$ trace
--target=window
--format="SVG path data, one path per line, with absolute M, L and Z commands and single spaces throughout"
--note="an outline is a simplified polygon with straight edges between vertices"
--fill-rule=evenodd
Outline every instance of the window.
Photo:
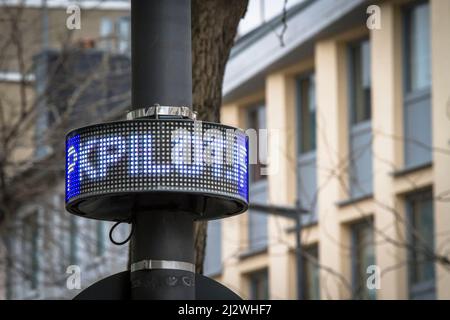
M 315 88 L 315 77 L 314 72 L 305 76 L 301 76 L 297 81 L 298 107 L 298 111 L 299 135 L 300 133 L 298 149 L 300 154 L 306 153 L 316 149 L 316 111 Z
M 250 251 L 256 251 L 264 249 L 267 247 L 267 241 L 268 237 L 267 230 L 267 213 L 251 212 L 248 215 L 248 241 L 249 241 L 248 245 Z
M 250 299 L 255 300 L 268 300 L 269 298 L 269 292 L 268 275 L 268 271 L 269 270 L 266 269 L 252 273 L 249 275 L 250 293 Z
M 429 19 L 430 15 L 428 2 L 416 2 L 414 5 L 405 7 L 404 12 L 404 110 L 404 129 L 405 141 L 404 160 L 406 168 L 417 167 L 431 162 L 432 155 L 430 150 L 431 140 L 431 98 L 430 89 L 431 85 L 430 48 L 430 23 Z
M 249 132 L 250 140 L 250 160 L 254 163 L 256 159 L 256 164 L 250 164 L 250 173 L 249 171 L 250 180 L 249 197 L 251 202 L 258 203 L 267 203 L 267 176 L 262 174 L 262 170 L 265 166 L 266 161 L 264 149 L 266 149 L 265 142 L 266 135 L 259 133 L 260 129 L 266 129 L 266 111 L 265 104 L 262 102 L 252 106 L 247 109 L 247 127 L 257 132 Z M 263 249 L 267 247 L 267 214 L 253 211 L 250 211 L 248 215 L 248 249 L 253 252 Z
M 431 299 L 435 298 L 435 279 L 434 260 L 433 256 L 434 250 L 434 226 L 432 193 L 428 191 L 411 195 L 407 197 L 407 205 L 409 225 L 408 235 L 410 240 L 411 248 L 409 256 L 409 284 L 410 298 L 415 299 Z
M 266 129 L 266 112 L 264 102 L 257 105 L 249 108 L 247 115 L 248 128 L 256 130 L 256 141 L 251 141 L 256 144 L 256 148 L 250 148 L 256 151 L 256 155 L 250 157 L 257 160 L 257 164 L 251 164 L 250 169 L 250 181 L 254 182 L 266 179 L 266 176 L 261 174 L 261 170 L 264 166 L 265 158 L 263 159 L 261 155 L 260 147 L 262 147 L 262 143 L 261 136 L 259 130 L 262 129 Z
M 370 69 L 371 65 L 370 48 L 370 43 L 368 39 L 364 39 L 364 40 L 353 43 L 349 45 L 349 59 L 350 63 L 349 67 L 350 77 L 350 90 L 351 112 L 351 123 L 355 124 L 366 121 L 371 119 L 371 73 Z
M 121 17 L 118 21 L 117 31 L 118 41 L 118 49 L 119 53 L 129 53 L 131 52 L 130 41 L 131 36 L 130 23 L 130 18 L 128 17 Z
M 374 241 L 374 237 L 373 222 L 364 220 L 351 226 L 352 270 L 352 276 L 353 298 L 356 299 L 376 299 L 376 289 L 369 289 L 367 285 L 367 281 L 369 274 L 367 272 L 368 267 L 375 264 Z
M 317 186 L 316 167 L 316 112 L 315 89 L 315 74 L 310 72 L 299 76 L 297 79 L 297 119 L 298 135 L 297 139 L 298 165 L 298 183 L 297 194 L 301 207 L 310 211 L 312 215 L 303 215 L 301 220 L 305 223 L 311 222 L 311 219 L 316 219 L 316 190 Z
M 406 91 L 409 92 L 419 91 L 425 89 L 429 89 L 431 85 L 430 50 L 430 23 L 429 18 L 430 16 L 429 3 L 419 3 L 405 10 L 405 47 L 406 68 L 408 76 L 406 78 Z
M 59 210 L 54 214 L 55 222 L 55 228 L 54 233 L 55 239 L 58 239 L 56 246 L 55 256 L 57 260 L 55 264 L 59 274 L 63 274 L 66 272 L 66 268 L 71 265 L 70 258 L 71 232 L 71 222 L 74 216 L 67 214 L 66 210 Z M 60 194 L 59 203 L 63 204 L 65 201 L 65 194 Z
M 208 222 L 207 237 L 207 242 L 205 251 L 205 256 L 204 273 L 207 275 L 214 275 L 220 273 L 222 269 L 221 244 L 222 246 L 221 235 L 222 235 L 221 228 L 221 220 L 213 220 Z
M 372 193 L 373 188 L 372 183 L 372 142 L 371 119 L 371 70 L 370 43 L 368 39 L 364 39 L 348 44 L 348 55 L 349 67 L 348 71 L 349 85 L 349 148 L 350 164 L 349 168 L 350 192 L 350 199 L 362 197 Z
M 319 275 L 320 269 L 318 264 L 319 260 L 318 253 L 318 247 L 319 246 L 315 245 L 304 249 L 303 267 L 304 277 L 304 295 L 306 299 L 311 300 L 320 300 L 320 284 Z
M 35 85 L 36 95 L 42 98 L 37 100 L 36 110 L 36 122 L 34 131 L 35 153 L 36 159 L 41 159 L 50 154 L 52 150 L 46 138 L 49 135 L 47 130 L 51 125 L 51 118 L 53 118 L 53 112 L 49 110 L 47 99 L 47 90 L 49 87 L 48 75 L 49 71 L 48 66 L 50 58 L 48 53 L 41 53 L 34 58 L 35 60 L 34 66 L 35 70 Z
M 101 19 L 100 24 L 100 48 L 107 51 L 112 52 L 114 51 L 120 53 L 129 54 L 131 51 L 131 35 L 130 16 L 119 17 L 116 23 L 110 18 L 105 17 Z
M 100 24 L 100 46 L 103 50 L 112 51 L 114 46 L 114 26 L 113 22 L 110 18 L 106 18 L 106 17 L 101 19 Z
M 96 235 L 97 233 L 96 242 L 96 255 L 99 256 L 103 256 L 105 252 L 105 243 L 106 239 L 105 234 L 105 223 L 101 221 L 95 221 L 96 225 Z
M 23 267 L 25 278 L 25 282 L 27 283 L 27 287 L 35 291 L 38 287 L 38 274 L 39 270 L 38 249 L 38 215 L 36 212 L 28 215 L 22 220 L 22 249 Z
M 70 238 L 69 257 L 69 261 L 70 265 L 74 265 L 78 263 L 78 227 L 76 218 L 72 214 L 69 219 L 70 219 L 70 227 L 69 225 Z
M 5 264 L 5 275 L 6 279 L 5 280 L 6 292 L 5 296 L 6 300 L 10 300 L 13 299 L 14 295 L 13 286 L 13 274 L 12 270 L 13 266 L 12 259 L 12 238 L 11 236 L 7 236 L 5 237 L 4 238 L 5 244 L 5 248 L 6 250 L 4 254 Z

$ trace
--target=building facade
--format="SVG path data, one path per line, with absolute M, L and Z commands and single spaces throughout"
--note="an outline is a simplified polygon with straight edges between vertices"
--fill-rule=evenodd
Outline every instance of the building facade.
M 287 28 L 280 40 L 283 23 L 280 15 L 238 39 L 229 59 L 224 81 L 224 93 L 221 123 L 259 131 L 250 140 L 257 145 L 250 174 L 250 202 L 293 207 L 298 204 L 309 213 L 302 215 L 302 287 L 306 299 L 450 299 L 449 247 L 450 133 L 449 99 L 450 95 L 450 39 L 446 36 L 450 26 L 450 0 L 399 0 L 370 2 L 363 0 L 307 0 L 290 7 L 286 15 Z M 22 205 L 8 227 L 13 235 L 0 248 L 0 298 L 70 298 L 80 291 L 67 288 L 68 265 L 81 266 L 81 289 L 107 275 L 124 269 L 127 261 L 126 249 L 114 247 L 106 238 L 110 225 L 70 217 L 63 209 L 62 178 L 49 175 L 43 191 Z M 294 222 L 285 218 L 250 210 L 247 214 L 209 223 L 205 265 L 205 273 L 226 285 L 244 298 L 263 299 L 296 299 L 297 272 Z M 100 51 L 127 55 L 129 51 L 129 6 L 118 1 L 106 1 L 82 13 L 82 28 L 72 32 L 73 42 Z M 47 49 L 61 49 L 59 41 L 66 35 L 66 7 L 49 5 L 47 19 L 42 19 L 41 7 L 25 7 L 28 24 L 35 21 L 35 28 L 28 33 L 26 62 L 31 66 L 33 57 Z M 6 63 L 0 58 L 0 90 L 2 99 L 15 100 L 14 92 L 25 82 L 32 96 L 37 89 L 36 73 L 24 74 L 13 57 Z M 28 145 L 16 156 L 21 159 L 40 155 Z M 120 112 L 109 115 L 110 119 L 123 114 L 128 107 L 126 103 L 117 107 Z M 41 32 L 48 22 L 49 27 L 46 39 Z M 7 259 L 11 253 L 23 260 Z M 129 231 L 124 227 L 122 237 Z
M 82 125 L 103 120 L 111 120 L 124 115 L 130 104 L 130 34 L 129 1 L 78 2 L 74 3 L 49 0 L 44 8 L 41 1 L 7 2 L 0 4 L 0 21 L 2 53 L 0 59 L 0 98 L 4 120 L 14 123 L 20 115 L 22 90 L 26 92 L 26 109 L 37 114 L 27 117 L 30 129 L 22 129 L 19 135 L 24 134 L 14 148 L 14 156 L 10 159 L 17 165 L 7 168 L 7 182 L 18 187 L 17 192 L 23 192 L 24 196 L 11 218 L 5 218 L 2 212 L 0 255 L 0 299 L 54 299 L 71 298 L 92 283 L 106 276 L 126 269 L 128 258 L 127 246 L 118 247 L 109 242 L 108 233 L 113 224 L 77 218 L 68 214 L 64 209 L 64 159 L 57 159 L 61 145 L 43 138 L 57 120 L 69 106 L 75 110 L 67 114 L 72 125 Z M 71 30 L 67 26 L 68 19 L 75 11 L 66 9 L 75 4 L 80 8 L 80 28 Z M 114 236 L 118 239 L 127 238 L 128 226 L 120 226 Z M 60 137 L 71 127 L 62 125 Z M 26 195 L 26 189 L 35 190 L 31 196 Z
M 223 123 L 244 128 L 268 129 L 267 139 L 259 136 L 258 149 L 264 148 L 267 140 L 267 156 L 261 152 L 251 171 L 250 201 L 293 207 L 297 203 L 309 212 L 302 217 L 303 291 L 307 299 L 450 299 L 449 240 L 450 225 L 448 195 L 450 188 L 450 125 L 449 106 L 450 41 L 446 35 L 449 29 L 450 1 L 409 1 L 318 0 L 303 2 L 289 9 L 283 46 L 279 41 L 282 19 L 277 17 L 237 41 L 227 66 L 224 84 L 224 101 L 221 114 Z M 296 287 L 295 230 L 292 220 L 251 210 L 247 214 L 211 223 L 207 252 L 207 272 L 245 298 L 266 299 L 296 299 Z

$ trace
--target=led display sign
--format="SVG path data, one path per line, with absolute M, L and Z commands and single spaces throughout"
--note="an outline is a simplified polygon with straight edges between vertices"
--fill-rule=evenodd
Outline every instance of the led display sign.
M 248 139 L 243 131 L 223 125 L 189 120 L 170 120 L 140 119 L 136 120 L 100 124 L 82 128 L 70 132 L 66 139 L 66 202 L 70 211 L 70 204 L 81 200 L 104 195 L 167 192 L 185 194 L 201 194 L 208 197 L 223 197 L 241 203 L 241 209 L 248 204 Z

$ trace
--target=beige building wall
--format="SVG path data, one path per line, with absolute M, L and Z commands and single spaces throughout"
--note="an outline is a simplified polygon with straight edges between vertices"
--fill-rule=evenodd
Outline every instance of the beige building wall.
M 279 164 L 269 163 L 269 170 L 277 168 L 268 176 L 270 204 L 294 206 L 296 197 L 296 100 L 295 77 L 307 70 L 315 70 L 316 78 L 317 130 L 317 150 L 318 208 L 318 224 L 304 227 L 302 238 L 303 246 L 319 243 L 320 287 L 321 299 L 347 299 L 352 298 L 351 227 L 354 222 L 373 218 L 375 233 L 375 258 L 380 271 L 380 288 L 377 292 L 377 299 L 408 299 L 407 245 L 404 195 L 425 188 L 433 187 L 435 223 L 436 253 L 448 254 L 450 224 L 448 195 L 450 188 L 450 104 L 450 62 L 450 40 L 446 35 L 450 29 L 450 1 L 431 0 L 432 67 L 433 165 L 403 173 L 403 133 L 402 6 L 410 1 L 380 1 L 381 13 L 381 30 L 368 30 L 364 25 L 316 42 L 313 57 L 300 60 L 290 67 L 267 74 L 264 88 L 269 136 L 269 155 L 278 155 Z M 223 221 L 223 247 L 225 263 L 220 280 L 246 297 L 249 291 L 244 275 L 268 266 L 270 299 L 296 299 L 295 245 L 294 234 L 287 230 L 293 226 L 289 220 L 273 216 L 269 217 L 269 243 L 267 253 L 244 259 L 239 258 L 238 251 L 246 249 L 246 214 Z M 347 59 L 346 44 L 367 36 L 371 43 L 373 162 L 373 195 L 356 201 L 349 201 L 349 180 L 348 175 L 349 159 L 348 126 Z M 260 99 L 260 94 L 255 94 L 222 106 L 222 122 L 243 127 L 243 111 L 249 103 Z M 436 294 L 438 299 L 450 299 L 450 272 L 437 262 L 436 267 Z
M 0 40 L 2 51 L 0 58 L 0 71 L 21 71 L 19 55 L 23 57 L 23 68 L 28 74 L 32 65 L 32 60 L 33 56 L 42 50 L 43 40 L 43 17 L 42 10 L 38 8 L 26 7 L 9 7 L 2 5 L 0 8 L 0 28 L 3 36 Z M 120 17 L 129 16 L 129 10 L 91 9 L 81 9 L 81 28 L 77 29 L 69 30 L 66 25 L 67 18 L 71 15 L 66 13 L 66 7 L 60 7 L 54 8 L 50 7 L 48 10 L 48 35 L 49 47 L 53 49 L 60 49 L 66 46 L 70 46 L 75 45 L 81 41 L 93 40 L 98 47 L 100 37 L 100 27 L 101 19 L 107 17 L 115 24 Z M 11 26 L 13 22 L 19 22 L 15 28 Z
M 450 85 L 450 39 L 447 34 L 450 29 L 450 1 L 431 0 L 432 56 L 432 100 L 433 148 L 440 151 L 434 152 L 433 165 L 433 191 L 436 199 L 435 204 L 435 230 L 436 236 L 435 247 L 440 249 L 438 253 L 444 254 L 450 251 L 449 235 L 450 229 L 450 201 L 448 201 L 450 190 Z M 438 265 L 436 272 L 438 297 L 442 299 L 450 299 L 450 271 L 442 265 Z
M 374 154 L 379 155 L 374 160 L 374 192 L 376 204 L 376 211 L 375 228 L 384 232 L 375 234 L 378 245 L 376 249 L 376 260 L 382 270 L 396 265 L 405 266 L 406 253 L 396 246 L 391 244 L 388 240 L 399 241 L 404 241 L 404 226 L 392 211 L 396 209 L 404 220 L 404 213 L 399 200 L 396 196 L 395 179 L 391 174 L 397 169 L 403 168 L 403 145 L 401 140 L 391 138 L 395 136 L 403 136 L 403 109 L 402 98 L 403 88 L 402 84 L 401 47 L 397 44 L 401 43 L 401 19 L 399 10 L 394 4 L 386 2 L 382 4 L 382 29 L 371 32 L 372 48 L 372 56 L 377 58 L 372 59 L 373 89 L 373 109 Z M 400 267 L 382 274 L 379 298 L 384 299 L 407 299 L 406 279 L 407 275 L 405 267 Z
M 19 134 L 12 139 L 11 148 L 8 159 L 20 167 L 22 162 L 29 160 L 33 149 L 32 140 L 34 131 L 31 123 L 34 119 L 34 117 L 25 121 L 20 121 L 21 112 L 23 103 L 27 109 L 34 100 L 34 91 L 30 83 L 22 84 L 7 82 L 0 82 L 0 99 L 2 115 L 0 126 L 8 131 L 0 132 L 0 138 L 4 139 L 3 135 L 6 137 L 12 128 L 16 127 L 19 122 L 21 123 Z M 18 169 L 16 165 L 15 169 L 10 165 L 7 171 Z
M 344 293 L 341 282 L 333 274 L 343 274 L 342 266 L 344 253 L 343 247 L 338 244 L 343 235 L 336 210 L 336 203 L 342 196 L 339 180 L 345 178 L 345 173 L 333 169 L 340 167 L 341 158 L 344 162 L 346 133 L 339 125 L 346 122 L 347 116 L 342 94 L 345 82 L 340 80 L 339 66 L 343 59 L 339 44 L 336 40 L 332 39 L 318 43 L 315 48 L 316 71 L 317 115 L 317 172 L 318 186 L 321 186 L 321 191 L 318 195 L 318 203 L 319 237 L 320 241 L 319 254 L 319 259 L 325 267 L 321 272 L 321 297 L 337 299 Z M 331 234 L 335 241 L 322 241 L 327 238 L 327 234 Z
M 249 297 L 249 273 L 267 268 L 269 259 L 266 252 L 259 253 L 255 255 L 244 255 L 248 250 L 248 216 L 245 214 L 222 220 L 222 251 L 223 271 L 221 275 L 215 278 L 246 299 Z M 230 104 L 224 105 L 221 109 L 221 122 L 225 124 L 247 129 L 246 116 L 246 109 L 264 100 L 264 90 L 256 93 Z

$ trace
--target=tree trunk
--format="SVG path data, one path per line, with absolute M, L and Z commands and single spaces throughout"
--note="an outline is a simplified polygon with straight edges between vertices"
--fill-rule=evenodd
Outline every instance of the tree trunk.
M 206 121 L 219 122 L 222 92 L 222 86 L 225 66 L 236 35 L 238 25 L 241 19 L 245 14 L 249 0 L 192 0 L 192 46 L 193 80 L 193 109 L 198 112 L 198 119 Z M 195 230 L 196 271 L 203 274 L 203 265 L 207 232 L 207 222 L 197 222 Z

